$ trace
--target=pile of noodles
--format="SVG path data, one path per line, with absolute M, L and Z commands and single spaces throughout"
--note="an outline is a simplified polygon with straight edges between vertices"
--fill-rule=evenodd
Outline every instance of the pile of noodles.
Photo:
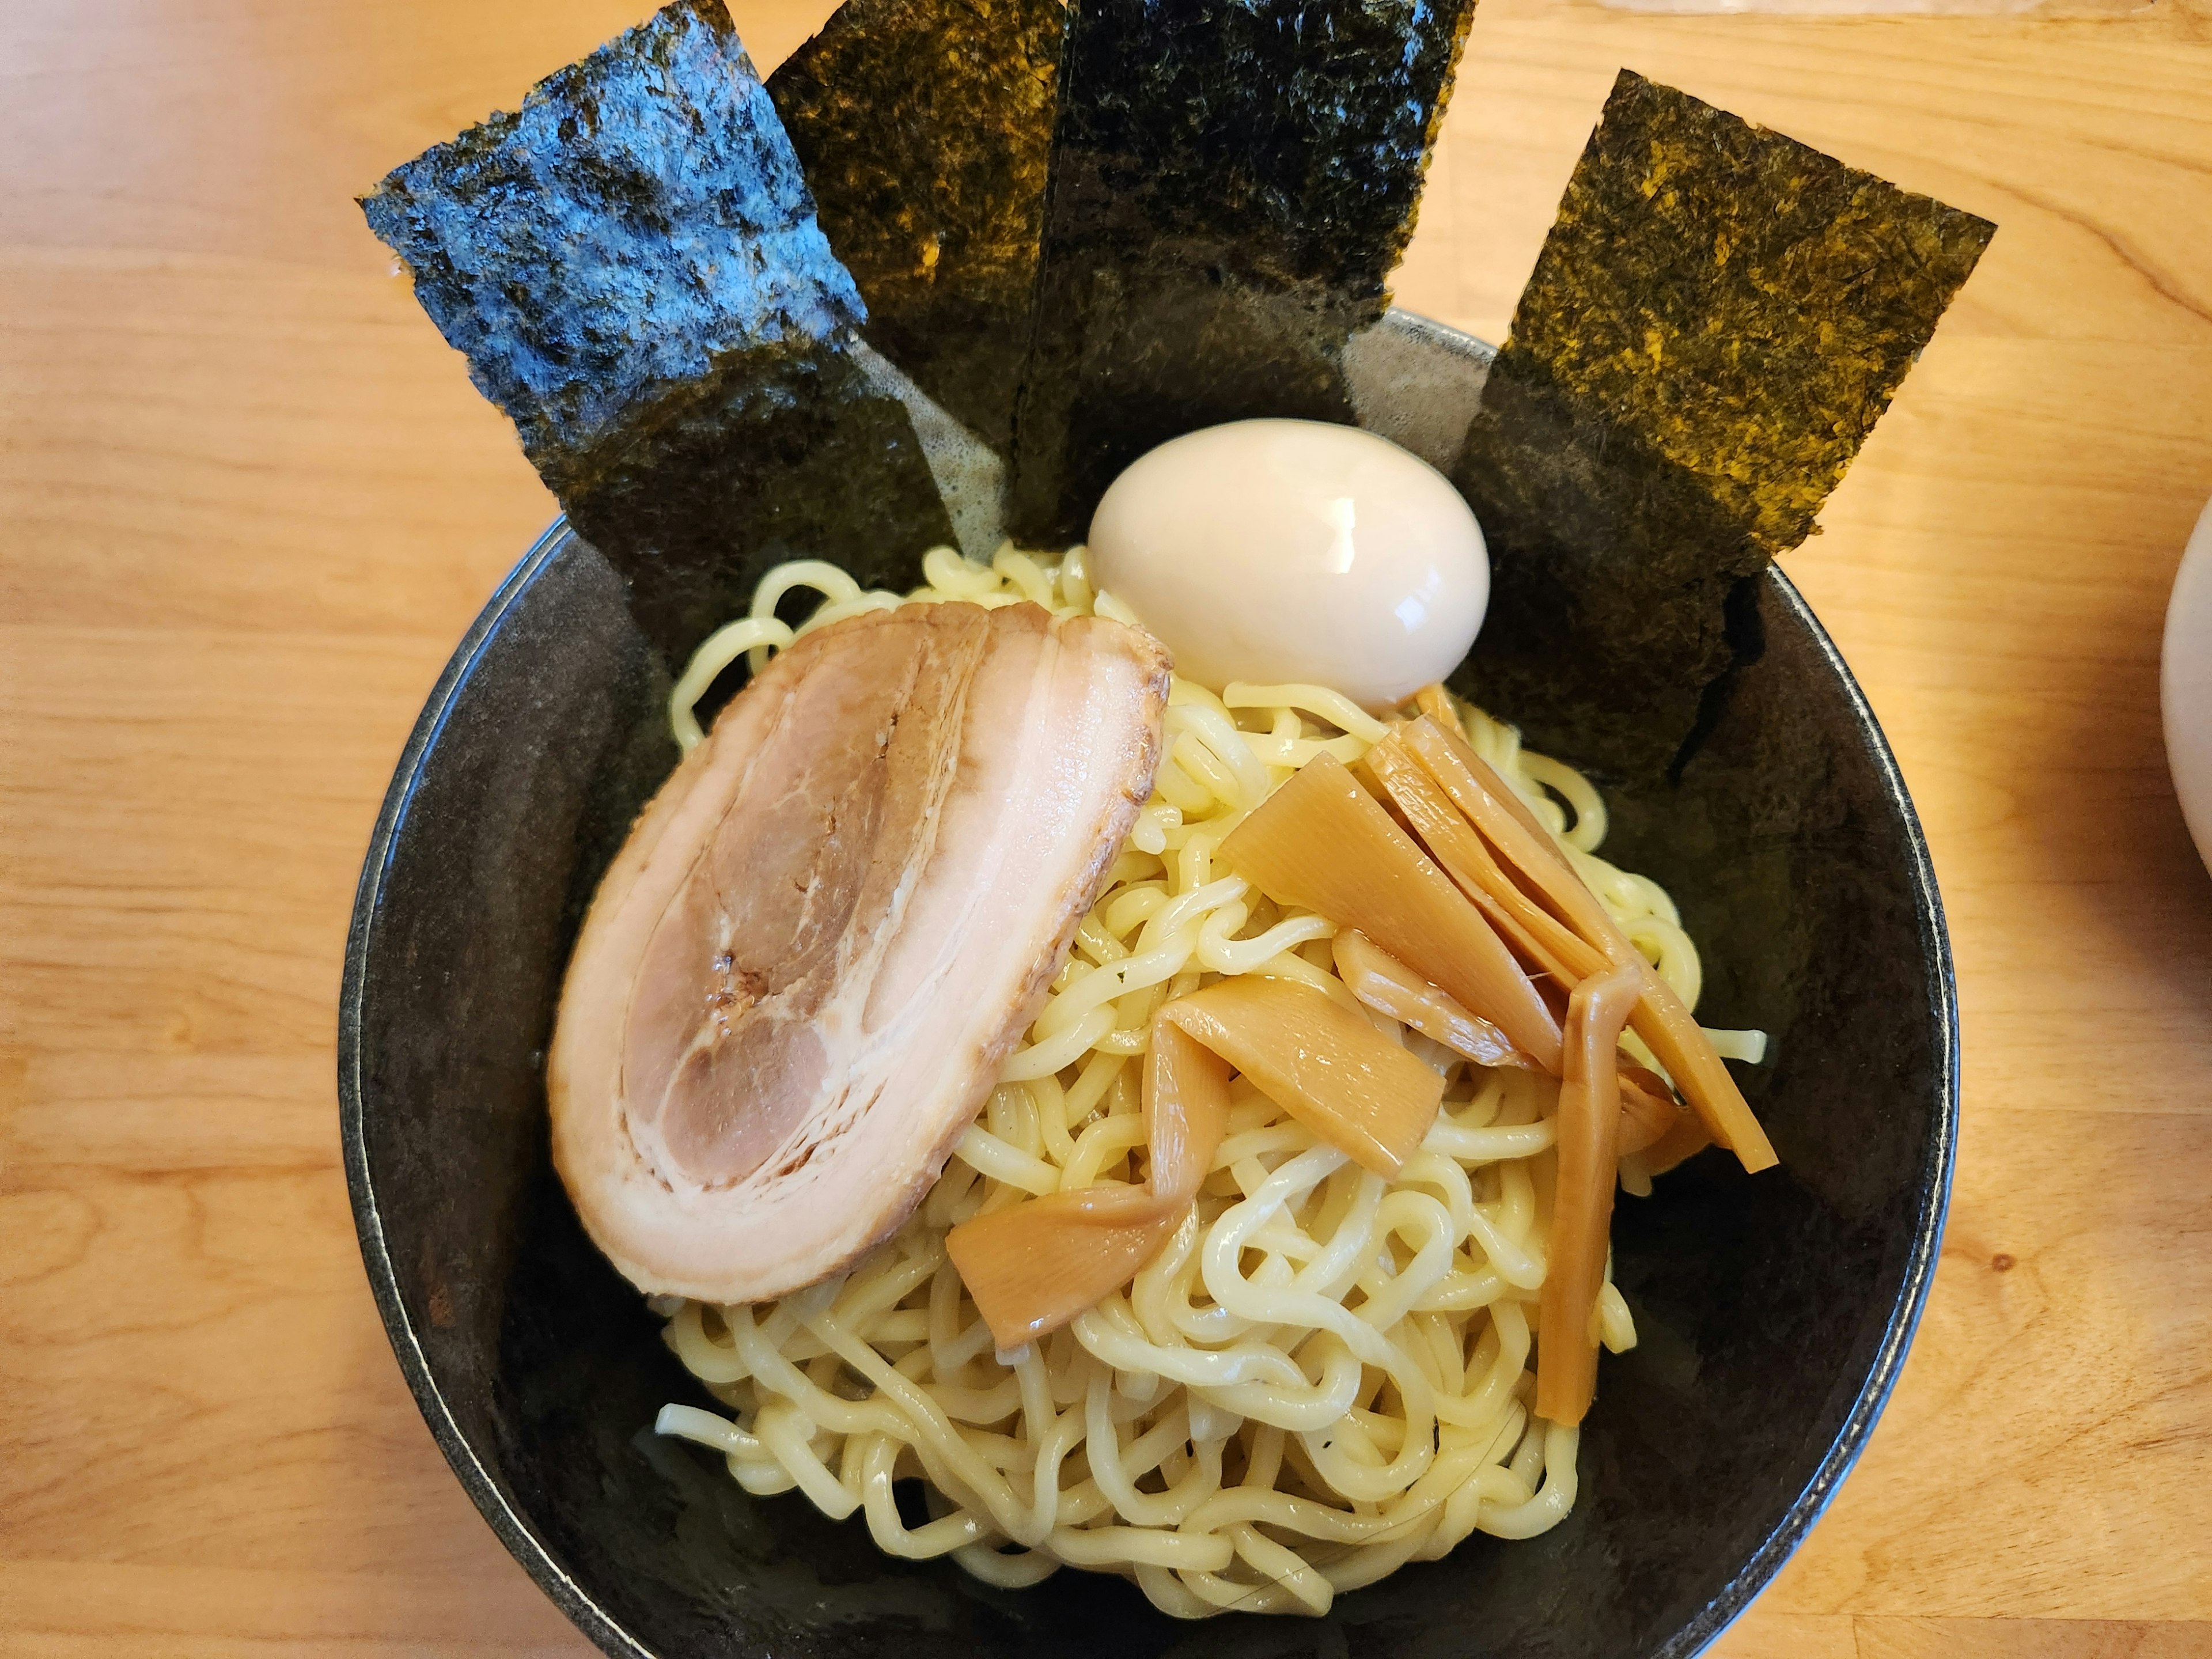
M 1352 763 L 1384 728 L 1338 692 L 1312 685 L 1203 687 L 1175 680 L 1158 781 L 1041 1012 L 917 1214 L 844 1274 L 770 1304 L 722 1306 L 664 1300 L 669 1345 L 730 1414 L 671 1404 L 657 1426 L 722 1452 L 738 1483 L 757 1495 L 798 1489 L 832 1517 L 862 1514 L 877 1545 L 895 1557 L 951 1557 L 992 1584 L 1030 1585 L 1065 1565 L 1128 1574 L 1165 1613 L 1194 1618 L 1224 1610 L 1322 1613 L 1335 1595 L 1447 1551 L 1474 1530 L 1519 1539 L 1557 1525 L 1575 1502 L 1577 1431 L 1533 1418 L 1531 1348 L 1545 1270 L 1556 1079 L 1474 1065 L 1379 1014 L 1365 1016 L 1447 1078 L 1441 1115 L 1395 1182 L 1361 1170 L 1240 1079 L 1228 1128 L 1192 1215 L 1130 1285 L 1041 1341 L 1001 1354 L 945 1254 L 945 1232 L 957 1222 L 1063 1188 L 1146 1180 L 1139 1057 L 1159 1003 L 1232 974 L 1292 976 L 1358 1007 L 1332 968 L 1329 922 L 1271 902 L 1216 861 L 1223 838 L 1293 771 L 1324 752 Z M 939 549 L 913 595 L 865 592 L 832 565 L 778 566 L 741 618 L 702 646 L 672 703 L 680 742 L 698 740 L 690 704 L 740 651 L 760 661 L 796 634 L 868 609 L 954 599 L 1136 619 L 1087 580 L 1082 548 L 1054 561 L 1005 547 L 988 568 Z M 1597 793 L 1571 768 L 1522 749 L 1515 729 L 1463 708 L 1468 738 L 1554 831 L 1573 866 L 1687 1006 L 1699 994 L 1699 960 L 1665 891 L 1594 856 L 1607 822 Z M 1629 1310 L 1609 1281 L 1600 1299 L 1602 1341 L 1616 1352 L 1636 1341 Z M 774 618 L 777 602 L 803 586 L 826 600 L 797 631 Z M 910 1525 L 893 1489 L 918 1477 L 931 1518 Z M 1723 1053 L 1758 1059 L 1757 1033 L 1712 1033 Z M 1648 1191 L 1632 1158 L 1623 1181 Z

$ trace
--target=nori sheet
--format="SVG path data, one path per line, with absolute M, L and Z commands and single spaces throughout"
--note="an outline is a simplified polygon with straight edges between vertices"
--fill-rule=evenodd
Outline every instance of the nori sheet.
M 779 559 L 807 555 L 841 562 L 865 582 L 903 579 L 921 550 L 951 538 L 951 526 L 903 407 L 868 390 L 849 347 L 863 305 L 816 222 L 803 172 L 720 0 L 680 0 L 532 89 L 518 112 L 498 115 L 397 169 L 362 202 L 370 225 L 411 270 L 416 296 L 448 341 L 466 355 L 476 385 L 514 420 L 526 449 L 579 530 L 629 579 L 639 623 L 672 660 L 745 605 L 759 572 Z
M 866 337 L 939 404 L 1000 451 L 1010 447 L 1042 232 L 1064 16 L 1060 0 L 847 0 L 818 33 L 769 77 L 768 88 L 805 170 L 829 244 L 852 274 L 867 306 Z
M 1455 684 L 1494 708 L 1557 706 L 1563 677 L 1577 688 L 1571 708 L 1530 738 L 1625 777 L 1686 764 L 1759 641 L 1749 578 L 1814 531 L 1814 517 L 1995 232 L 1990 222 L 1899 188 L 1683 94 L 1623 70 L 1575 173 L 1495 364 L 1454 476 L 1485 527 L 1492 565 L 1492 596 L 1481 639 Z
M 1162 441 L 1201 426 L 1261 414 L 1352 421 L 1340 359 L 1346 338 L 1386 308 L 1386 278 L 1410 237 L 1424 173 L 1474 0 L 1086 0 L 1070 9 L 1029 363 L 1017 415 L 1012 508 L 1016 534 L 1046 545 L 1079 538 L 1101 493 L 1124 465 Z

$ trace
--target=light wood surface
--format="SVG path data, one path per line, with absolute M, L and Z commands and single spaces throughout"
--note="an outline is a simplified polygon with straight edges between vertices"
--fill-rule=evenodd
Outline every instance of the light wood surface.
M 580 1655 L 586 1647 L 503 1553 L 446 1471 L 403 1386 L 366 1291 L 338 1164 L 331 1044 L 342 945 L 360 855 L 400 742 L 453 641 L 553 505 L 362 225 L 351 193 L 643 14 L 646 0 L 0 0 L 0 1653 Z M 1791 571 L 1839 641 L 1894 742 L 1929 829 L 1959 955 L 1966 1118 L 1952 1228 L 1925 1327 L 1871 1450 L 1811 1540 L 1718 1650 L 1735 1659 L 2164 1659 L 2212 1649 L 2212 886 L 2191 854 L 2163 769 L 2155 686 L 2160 616 L 2179 547 L 2212 486 L 2212 12 L 2182 5 L 2101 23 L 1633 19 L 1552 0 L 1483 0 L 1401 300 L 1496 338 L 1613 72 L 1625 63 L 1999 222 L 1995 245 Z M 764 66 L 805 34 L 828 5 L 760 0 L 735 9 Z

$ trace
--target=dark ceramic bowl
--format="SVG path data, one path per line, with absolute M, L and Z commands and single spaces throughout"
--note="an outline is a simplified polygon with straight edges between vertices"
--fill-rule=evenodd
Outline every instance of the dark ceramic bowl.
M 638 809 L 677 759 L 663 717 L 669 679 L 628 617 L 621 586 L 599 555 L 558 525 L 520 562 L 465 638 L 414 730 L 377 823 L 353 916 L 341 1008 L 340 1085 L 348 1176 L 368 1272 L 403 1370 L 460 1481 L 509 1549 L 584 1632 L 612 1655 L 880 1656 L 884 1659 L 1301 1654 L 1589 1659 L 1695 1653 L 1744 1607 L 1810 1528 L 1863 1446 L 1903 1360 L 1936 1259 L 1956 1138 L 1954 1012 L 1948 947 L 1925 847 L 1887 744 L 1827 635 L 1778 572 L 1756 583 L 1762 647 L 1747 653 L 1724 712 L 1673 781 L 1615 790 L 1609 855 L 1669 886 L 1708 963 L 1704 1020 L 1772 1033 L 1771 1059 L 1746 1080 L 1784 1162 L 1756 1178 L 1709 1152 L 1619 1210 L 1615 1274 L 1636 1314 L 1641 1345 L 1607 1362 L 1581 1449 L 1581 1498 L 1567 1522 L 1531 1542 L 1473 1537 L 1447 1558 L 1340 1598 L 1326 1621 L 1233 1615 L 1196 1626 L 1168 1620 L 1121 1580 L 1069 1571 L 1027 1592 L 983 1588 L 950 1565 L 887 1559 L 858 1522 L 830 1523 L 799 1497 L 748 1498 L 709 1454 L 649 1431 L 662 1402 L 705 1398 L 659 1342 L 655 1319 L 585 1239 L 549 1164 L 541 1070 L 563 964 L 588 898 Z M 1358 343 L 1352 367 L 1364 422 L 1448 461 L 1479 394 L 1487 349 L 1419 320 L 1397 315 Z M 1542 731 L 1544 709 L 1498 710 Z

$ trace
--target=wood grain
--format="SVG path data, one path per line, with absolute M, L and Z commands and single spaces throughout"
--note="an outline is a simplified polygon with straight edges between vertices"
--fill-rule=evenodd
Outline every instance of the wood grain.
M 362 226 L 350 194 L 633 20 L 643 1 L 0 0 L 0 1653 L 580 1655 L 585 1646 L 504 1555 L 444 1469 L 391 1361 L 355 1252 L 336 1146 L 331 1012 L 357 861 L 400 740 L 452 643 L 552 504 Z M 2106 22 L 1655 20 L 1546 0 L 1484 0 L 1400 298 L 1496 338 L 1613 72 L 1626 64 L 1999 222 L 1995 246 L 1791 570 L 1843 647 L 1892 736 L 1929 830 L 1958 955 L 1966 1049 L 1965 1131 L 1952 1229 L 1924 1331 L 1870 1451 L 1808 1543 L 1717 1650 L 1735 1659 L 2161 1659 L 2212 1653 L 2212 891 L 2190 850 L 2164 775 L 2155 692 L 2159 615 L 2184 536 L 2212 486 L 2212 20 L 2197 0 Z M 737 9 L 759 57 L 773 63 L 829 8 L 766 0 Z

